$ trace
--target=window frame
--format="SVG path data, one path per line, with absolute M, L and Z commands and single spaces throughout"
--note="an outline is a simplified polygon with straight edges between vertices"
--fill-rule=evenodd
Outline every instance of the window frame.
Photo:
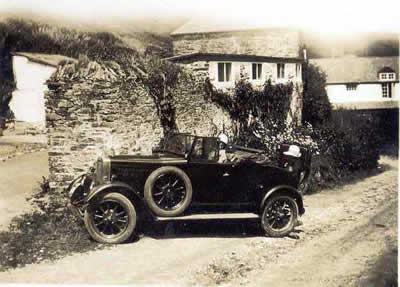
M 349 83 L 347 84 L 346 85 L 346 91 L 353 92 L 357 90 L 358 84 L 356 83 Z
M 382 88 L 382 97 L 384 98 L 388 98 L 388 99 L 392 98 L 393 94 L 392 96 L 392 84 L 388 82 L 381 84 Z
M 391 73 L 379 73 L 379 80 L 382 81 L 395 81 L 396 79 L 396 74 L 393 72 L 389 72 Z
M 257 81 L 262 79 L 262 63 L 252 63 L 252 80 Z
M 302 65 L 300 63 L 296 63 L 296 77 L 297 79 L 301 79 L 302 75 Z
M 285 79 L 285 63 L 277 63 L 277 79 Z
M 232 69 L 233 65 L 232 62 L 218 62 L 217 65 L 217 80 L 219 83 L 230 82 L 232 81 Z M 222 73 L 223 77 L 222 81 L 220 77 L 221 75 L 221 73 L 220 68 L 222 64 L 223 69 Z M 229 70 L 228 72 L 227 66 L 229 66 Z M 229 71 L 229 75 L 228 73 Z

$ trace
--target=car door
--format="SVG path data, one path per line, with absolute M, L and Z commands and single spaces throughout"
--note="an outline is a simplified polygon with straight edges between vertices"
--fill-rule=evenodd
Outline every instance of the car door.
M 223 189 L 223 202 L 227 204 L 233 203 L 233 205 L 243 203 L 247 203 L 253 200 L 251 196 L 252 192 L 251 176 L 249 176 L 253 170 L 252 165 L 245 164 L 239 163 L 229 163 L 227 167 L 224 170 L 222 177 L 220 178 L 221 186 Z
M 193 190 L 193 202 L 202 203 L 219 203 L 223 202 L 224 198 L 223 192 L 226 186 L 224 178 L 228 174 L 226 173 L 231 167 L 231 165 L 219 164 L 218 161 L 219 156 L 218 143 L 216 138 L 208 137 L 196 137 L 193 143 L 192 149 L 190 154 L 189 163 L 186 171 L 191 179 Z

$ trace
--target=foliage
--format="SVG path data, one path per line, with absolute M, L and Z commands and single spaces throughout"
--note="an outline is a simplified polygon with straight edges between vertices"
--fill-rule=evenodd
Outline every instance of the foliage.
M 376 133 L 377 127 L 375 123 L 369 119 L 355 113 L 347 113 L 353 119 L 347 119 L 345 125 L 341 125 L 334 121 L 325 124 L 315 129 L 312 136 L 313 140 L 318 143 L 319 154 L 313 156 L 312 173 L 313 176 L 310 181 L 311 191 L 315 191 L 317 187 L 325 187 L 340 183 L 346 178 L 355 173 L 365 170 L 372 170 L 377 167 L 379 158 L 379 152 L 380 140 Z
M 80 32 L 70 29 L 54 27 L 47 25 L 34 22 L 28 22 L 17 19 L 10 19 L 0 24 L 0 117 L 12 118 L 8 105 L 13 89 L 15 88 L 11 63 L 11 52 L 26 52 L 56 54 L 77 58 L 81 55 L 86 55 L 90 60 L 101 61 L 115 61 L 124 66 L 130 59 L 139 56 L 137 51 L 124 45 L 121 39 L 110 33 L 102 32 Z
M 320 68 L 311 64 L 305 64 L 303 69 L 304 77 L 304 89 L 303 102 L 302 119 L 303 123 L 307 122 L 314 126 L 322 125 L 331 119 L 332 108 L 327 95 L 325 88 L 326 81 L 326 77 L 325 73 L 320 70 Z
M 266 81 L 261 89 L 256 89 L 245 79 L 241 79 L 235 83 L 235 87 L 232 94 L 227 93 L 220 90 L 216 90 L 209 81 L 206 81 L 206 96 L 229 113 L 232 120 L 237 122 L 237 126 L 233 141 L 237 144 L 254 148 L 262 149 L 269 160 L 273 161 L 277 160 L 276 146 L 281 143 L 296 144 L 309 148 L 313 152 L 318 152 L 318 145 L 312 140 L 313 129 L 311 125 L 299 126 L 288 124 L 286 120 L 290 108 L 291 96 L 293 89 L 293 83 L 283 84 L 273 84 L 270 80 Z
M 189 87 L 190 88 L 195 89 L 195 82 L 193 76 L 187 71 L 181 67 L 168 61 L 165 61 L 155 56 L 148 56 L 140 60 L 140 65 L 134 65 L 133 68 L 137 71 L 138 80 L 141 84 L 148 92 L 155 104 L 157 109 L 157 113 L 165 134 L 178 130 L 175 118 L 176 109 L 174 103 L 174 95 L 181 93 Z
M 12 98 L 12 94 L 11 93 L 12 91 L 15 87 L 15 83 L 11 80 L 3 79 L 0 83 L 0 119 L 11 119 L 15 118 L 13 113 L 9 108 L 9 104 Z
M 13 52 L 17 51 L 55 54 L 59 54 L 75 58 L 78 58 L 80 54 L 87 55 L 90 60 L 109 60 L 120 61 L 127 56 L 136 53 L 135 50 L 124 45 L 121 39 L 110 33 L 104 32 L 79 32 L 72 29 L 60 28 L 34 22 L 28 22 L 17 19 L 9 19 L 4 23 L 0 23 L 0 40 L 3 44 L 4 48 L 7 52 Z
M 379 145 L 378 126 L 374 118 L 356 114 L 348 111 L 346 120 L 341 120 L 336 116 L 332 118 L 332 109 L 324 89 L 325 81 L 325 75 L 317 68 L 311 65 L 307 69 L 308 73 L 303 110 L 303 124 L 299 126 L 288 124 L 286 121 L 293 85 L 272 85 L 269 80 L 264 84 L 263 89 L 258 90 L 253 88 L 245 79 L 237 82 L 231 94 L 216 90 L 210 83 L 206 83 L 206 93 L 209 98 L 229 113 L 231 118 L 238 123 L 238 128 L 233 141 L 238 144 L 264 150 L 265 154 L 270 161 L 277 161 L 276 145 L 283 143 L 299 145 L 309 149 L 313 155 L 312 169 L 309 184 L 311 191 L 315 191 L 318 187 L 339 183 L 344 177 L 361 170 L 370 170 L 377 167 L 379 156 Z
M 140 84 L 147 89 L 156 104 L 158 116 L 165 131 L 176 130 L 175 115 L 175 109 L 173 105 L 173 95 L 182 89 L 183 81 L 192 79 L 178 66 L 160 59 L 158 55 L 165 56 L 170 54 L 171 48 L 165 43 L 169 43 L 168 38 L 149 33 L 143 33 L 142 37 L 148 38 L 154 43 L 161 43 L 162 46 L 151 45 L 147 48 L 144 56 L 134 49 L 128 47 L 121 39 L 110 33 L 104 32 L 80 32 L 71 29 L 52 27 L 47 25 L 13 19 L 9 19 L 4 23 L 0 23 L 0 49 L 3 53 L 0 60 L 10 63 L 11 59 L 10 52 L 18 51 L 57 54 L 81 59 L 86 57 L 88 61 L 112 61 L 118 64 L 125 74 L 129 75 L 134 67 L 138 77 L 127 79 L 123 84 L 128 87 L 134 87 Z M 10 68 L 0 72 L 2 78 L 13 75 Z M 0 96 L 6 93 L 10 94 L 14 87 L 7 86 L 4 93 L 0 89 Z M 8 102 L 2 101 L 0 105 L 8 109 Z M 9 101 L 8 97 L 2 97 Z
M 216 89 L 211 83 L 209 79 L 206 79 L 205 88 L 205 92 L 206 98 L 212 101 L 228 112 L 231 118 L 236 124 L 235 138 L 237 142 L 247 146 L 258 147 L 262 146 L 258 139 L 247 139 L 251 133 L 251 130 L 257 127 L 256 122 L 263 125 L 265 128 L 277 130 L 284 126 L 289 109 L 290 101 L 293 90 L 293 83 L 273 85 L 270 80 L 266 81 L 261 89 L 255 89 L 247 79 L 241 79 L 235 83 L 235 87 L 231 93 L 221 91 Z

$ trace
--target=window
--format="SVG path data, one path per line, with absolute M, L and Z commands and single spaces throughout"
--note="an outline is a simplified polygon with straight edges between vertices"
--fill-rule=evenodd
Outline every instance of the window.
M 278 63 L 277 66 L 277 77 L 278 79 L 282 79 L 285 78 L 285 64 L 281 63 Z
M 395 80 L 396 76 L 395 78 L 395 73 L 379 73 L 379 79 L 384 81 L 391 80 Z
M 221 82 L 229 82 L 231 79 L 231 77 L 232 63 L 218 63 L 218 81 Z
M 259 80 L 261 79 L 262 71 L 262 64 L 257 64 L 253 63 L 252 66 L 252 79 L 255 80 Z
M 349 91 L 355 91 L 357 88 L 357 84 L 346 84 L 346 90 Z
M 204 161 L 202 160 L 211 161 L 218 161 L 218 143 L 216 138 L 196 138 L 195 141 L 191 155 L 192 159 L 199 160 Z
M 299 78 L 297 79 L 301 78 L 301 64 L 296 64 L 296 78 Z
M 392 87 L 391 83 L 382 83 L 382 97 L 385 98 L 392 98 Z

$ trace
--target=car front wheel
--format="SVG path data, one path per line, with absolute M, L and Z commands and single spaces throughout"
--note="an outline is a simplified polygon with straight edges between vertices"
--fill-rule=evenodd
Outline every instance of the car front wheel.
M 84 219 L 85 225 L 91 237 L 98 242 L 103 243 L 117 244 L 126 241 L 133 234 L 136 224 L 137 218 L 135 209 L 131 201 L 122 194 L 113 192 L 115 193 L 109 193 L 105 195 L 100 199 L 88 207 L 85 212 Z
M 293 229 L 297 220 L 298 214 L 298 209 L 296 201 L 292 198 L 288 196 L 284 195 L 276 195 L 278 196 L 273 196 L 269 199 L 267 201 L 263 210 L 261 220 L 261 225 L 266 234 L 267 235 L 273 237 L 282 237 L 288 235 Z

